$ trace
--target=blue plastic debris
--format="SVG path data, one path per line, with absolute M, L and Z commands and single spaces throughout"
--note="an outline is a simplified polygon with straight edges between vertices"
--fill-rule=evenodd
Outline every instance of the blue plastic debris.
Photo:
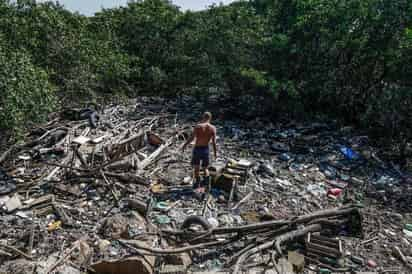
M 360 157 L 360 155 L 356 152 L 352 150 L 352 149 L 348 147 L 342 146 L 341 148 L 340 146 L 340 151 L 347 159 L 352 160 L 358 160 Z

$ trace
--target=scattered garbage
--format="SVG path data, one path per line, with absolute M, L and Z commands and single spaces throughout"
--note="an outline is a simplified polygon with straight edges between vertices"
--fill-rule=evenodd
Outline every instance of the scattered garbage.
M 0 168 L 0 195 L 5 195 L 10 193 L 16 190 L 16 185 L 14 180 L 9 176 Z
M 338 196 L 342 193 L 342 189 L 336 188 L 332 188 L 334 189 L 329 189 L 328 191 L 328 195 L 332 195 L 336 197 L 337 196 Z
M 377 267 L 377 263 L 373 260 L 371 260 L 371 259 L 367 261 L 367 265 L 372 268 L 376 268 Z
M 353 136 L 354 131 L 338 130 L 334 124 L 317 123 L 302 125 L 291 122 L 274 124 L 258 119 L 252 121 L 216 120 L 219 157 L 209 167 L 210 177 L 194 188 L 189 152 L 182 153 L 180 147 L 190 133 L 193 121 L 204 109 L 191 98 L 178 101 L 143 97 L 126 105 L 111 105 L 98 110 L 92 108 L 63 110 L 60 116 L 30 133 L 30 140 L 9 154 L 0 171 L 0 273 L 126 273 L 263 273 L 265 269 L 276 269 L 282 273 L 349 273 L 392 270 L 408 273 L 411 261 L 412 217 L 410 213 L 412 197 L 406 174 L 374 157 L 364 157 L 364 151 L 374 151 L 363 136 Z
M 356 160 L 360 159 L 360 155 L 351 149 L 351 148 L 343 146 L 340 148 L 340 152 L 347 158 L 345 159 L 352 160 Z
M 55 222 L 51 222 L 48 226 L 47 230 L 50 232 L 54 231 L 60 228 L 62 224 L 62 222 L 60 221 L 53 221 Z

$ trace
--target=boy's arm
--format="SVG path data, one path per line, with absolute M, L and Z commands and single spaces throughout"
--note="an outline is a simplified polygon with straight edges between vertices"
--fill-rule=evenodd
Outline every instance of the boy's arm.
M 214 128 L 212 137 L 212 141 L 214 152 L 215 161 L 217 158 L 217 152 L 216 137 L 216 128 Z
M 182 147 L 183 152 L 187 146 L 188 145 L 195 139 L 195 133 L 196 129 L 197 128 L 193 129 L 193 131 L 191 135 L 188 139 L 184 144 Z

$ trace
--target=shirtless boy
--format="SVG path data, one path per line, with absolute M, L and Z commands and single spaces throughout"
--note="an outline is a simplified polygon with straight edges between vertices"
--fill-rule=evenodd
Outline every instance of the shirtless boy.
M 209 181 L 209 174 L 208 170 L 209 162 L 209 144 L 212 140 L 215 160 L 217 158 L 216 135 L 216 128 L 211 123 L 212 116 L 210 112 L 205 112 L 202 116 L 202 120 L 196 125 L 190 138 L 186 142 L 181 149 L 184 151 L 188 144 L 195 140 L 195 145 L 193 149 L 192 160 L 192 165 L 194 169 L 195 184 L 193 185 L 196 187 L 200 186 L 200 167 L 204 168 L 205 177 L 205 181 Z

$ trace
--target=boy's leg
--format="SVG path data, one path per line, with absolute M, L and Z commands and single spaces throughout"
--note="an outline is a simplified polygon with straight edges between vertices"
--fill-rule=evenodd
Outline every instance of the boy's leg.
M 193 152 L 192 159 L 192 163 L 194 179 L 193 187 L 196 188 L 200 186 L 200 158 L 198 153 L 195 148 Z
M 204 154 L 202 158 L 202 167 L 204 171 L 204 175 L 203 185 L 207 187 L 209 187 L 210 183 L 210 177 L 208 169 L 209 163 L 209 151 L 206 151 L 208 152 Z
M 193 184 L 197 187 L 200 183 L 200 165 L 195 165 L 193 166 L 194 170 L 194 177 L 195 183 Z

